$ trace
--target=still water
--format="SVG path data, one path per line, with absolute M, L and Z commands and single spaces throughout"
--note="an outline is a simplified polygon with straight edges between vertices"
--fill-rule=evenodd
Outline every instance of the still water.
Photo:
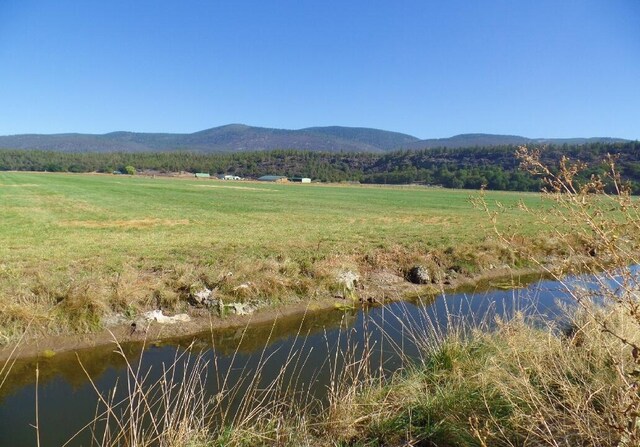
M 337 310 L 314 312 L 282 318 L 274 322 L 200 334 L 194 338 L 172 340 L 158 344 L 129 343 L 121 347 L 130 365 L 148 375 L 147 384 L 161 377 L 163 365 L 170 365 L 192 342 L 191 353 L 201 353 L 206 362 L 206 390 L 213 397 L 219 392 L 226 377 L 226 386 L 240 391 L 224 405 L 233 408 L 243 396 L 243 389 L 260 370 L 259 387 L 265 387 L 277 380 L 295 398 L 311 404 L 323 405 L 332 378 L 346 362 L 356 359 L 366 351 L 369 368 L 379 374 L 386 374 L 422 358 L 420 345 L 435 332 L 446 331 L 447 324 L 452 318 L 474 321 L 493 321 L 492 316 L 510 314 L 517 311 L 553 319 L 558 317 L 558 302 L 568 301 L 563 286 L 556 282 L 530 278 L 523 279 L 500 285 L 500 289 L 477 290 L 409 302 L 397 302 L 345 312 Z M 75 435 L 69 445 L 92 445 L 91 427 L 83 428 L 95 417 L 98 401 L 98 392 L 105 396 L 118 382 L 120 396 L 126 387 L 126 362 L 113 345 L 79 352 L 60 354 L 51 358 L 17 362 L 0 392 L 0 446 L 36 446 L 36 394 L 38 402 L 41 446 L 63 445 Z M 39 372 L 39 380 L 36 388 L 36 367 Z M 520 281 L 529 283 L 524 287 L 519 287 Z M 283 373 L 281 367 L 289 364 Z

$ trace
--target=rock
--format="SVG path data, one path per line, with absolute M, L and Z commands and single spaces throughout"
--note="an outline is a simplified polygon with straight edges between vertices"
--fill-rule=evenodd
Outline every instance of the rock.
M 193 294 L 193 298 L 198 302 L 203 302 L 211 296 L 213 292 L 209 288 L 205 288 Z
M 408 271 L 407 276 L 407 280 L 414 284 L 431 284 L 432 280 L 428 270 L 423 266 L 418 265 L 413 267 Z
M 236 302 L 229 305 L 234 311 L 237 315 L 248 315 L 252 313 L 253 313 L 254 309 L 249 304 Z
M 192 319 L 186 314 L 178 314 L 174 316 L 165 316 L 160 309 L 147 312 L 143 313 L 142 317 L 147 321 L 155 321 L 162 324 L 174 324 L 180 322 L 187 322 Z
M 226 310 L 230 310 L 237 315 L 242 316 L 251 314 L 260 307 L 259 303 L 251 303 L 233 302 L 226 304 L 219 300 L 218 303 L 218 309 L 220 316 L 224 316 L 226 314 Z
M 339 284 L 347 291 L 354 291 L 357 286 L 359 279 L 359 275 L 351 271 L 346 271 L 338 274 L 336 279 Z
M 190 303 L 196 306 L 211 308 L 218 305 L 218 301 L 215 297 L 216 289 L 212 290 L 206 288 L 194 293 L 190 297 Z

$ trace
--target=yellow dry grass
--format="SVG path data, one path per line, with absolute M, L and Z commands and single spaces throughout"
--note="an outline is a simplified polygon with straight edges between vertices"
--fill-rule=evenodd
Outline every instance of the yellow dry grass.
M 136 228 L 145 228 L 159 226 L 164 226 L 189 225 L 189 219 L 169 220 L 171 219 L 149 219 L 120 220 L 110 221 L 61 221 L 58 225 L 65 227 L 90 228 L 119 228 L 123 229 Z

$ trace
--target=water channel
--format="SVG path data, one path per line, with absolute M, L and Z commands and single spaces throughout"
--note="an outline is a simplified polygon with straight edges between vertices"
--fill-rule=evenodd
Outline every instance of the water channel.
M 558 316 L 558 302 L 568 301 L 562 285 L 553 281 L 531 278 L 520 278 L 485 289 L 437 296 L 423 301 L 397 302 L 350 311 L 331 310 L 292 316 L 269 323 L 204 333 L 197 336 L 154 344 L 130 343 L 122 346 L 122 350 L 133 367 L 140 365 L 149 383 L 162 375 L 162 365 L 169 365 L 193 342 L 192 353 L 199 353 L 209 362 L 206 368 L 206 390 L 212 397 L 220 391 L 220 379 L 227 377 L 227 387 L 237 386 L 240 391 L 260 369 L 260 386 L 267 386 L 277 378 L 293 394 L 303 395 L 307 402 L 324 403 L 332 377 L 344 364 L 343 352 L 356 357 L 366 350 L 371 368 L 382 373 L 389 373 L 410 362 L 420 361 L 420 342 L 435 330 L 446 330 L 447 321 L 454 315 L 458 318 L 492 321 L 492 315 L 508 315 L 518 310 L 552 319 Z M 64 353 L 45 359 L 17 361 L 0 391 L 0 446 L 36 446 L 35 414 L 37 393 L 41 445 L 50 446 L 62 445 L 78 432 L 70 445 L 92 445 L 91 427 L 83 429 L 95 416 L 98 401 L 96 391 L 86 375 L 91 377 L 96 388 L 104 395 L 118 382 L 122 393 L 126 387 L 126 370 L 124 358 L 111 345 L 75 353 Z M 291 366 L 281 375 L 282 365 L 287 363 Z M 40 372 L 36 394 L 36 366 Z

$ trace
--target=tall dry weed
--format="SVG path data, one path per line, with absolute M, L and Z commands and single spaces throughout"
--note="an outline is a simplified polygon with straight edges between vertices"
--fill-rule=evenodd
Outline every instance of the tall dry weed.
M 579 307 L 579 312 L 573 314 L 571 338 L 555 351 L 557 355 L 539 362 L 529 362 L 536 371 L 521 371 L 520 376 L 529 377 L 535 373 L 541 378 L 547 378 L 541 395 L 533 393 L 525 381 L 511 393 L 520 399 L 530 395 L 528 418 L 523 416 L 523 428 L 546 445 L 568 445 L 570 439 L 591 445 L 639 445 L 640 439 L 640 288 L 638 264 L 640 249 L 640 205 L 622 179 L 616 167 L 616 157 L 610 155 L 602 162 L 606 169 L 603 174 L 585 175 L 586 165 L 563 157 L 557 167 L 546 166 L 540 159 L 540 151 L 521 147 L 516 154 L 523 170 L 542 177 L 545 187 L 541 196 L 548 203 L 547 212 L 538 216 L 548 229 L 556 253 L 564 253 L 563 257 L 553 260 L 530 258 L 534 262 L 564 286 L 565 291 Z M 579 287 L 565 279 L 568 272 L 578 272 L 593 278 L 589 287 Z M 479 201 L 495 224 L 500 220 L 500 213 L 491 211 L 485 200 Z M 520 367 L 522 354 L 530 350 L 513 350 L 515 364 Z M 509 241 L 513 235 L 499 230 L 496 224 L 496 234 L 502 241 Z M 597 385 L 590 383 L 602 376 L 608 376 Z M 528 214 L 533 212 L 521 203 L 521 209 Z

